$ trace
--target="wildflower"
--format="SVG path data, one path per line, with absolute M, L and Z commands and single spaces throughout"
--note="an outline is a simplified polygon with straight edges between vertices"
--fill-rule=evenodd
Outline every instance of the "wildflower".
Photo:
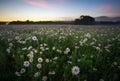
M 82 59 L 78 59 L 77 62 L 80 62 L 81 60 Z
M 44 51 L 45 51 L 45 48 L 44 47 L 40 47 L 41 50 Z
M 24 47 L 26 48 L 22 48 L 22 50 L 26 50 L 28 48 Z
M 7 53 L 10 53 L 10 48 L 8 48 L 6 49 Z
M 15 71 L 16 76 L 21 76 L 21 74 L 20 73 L 16 71 L 16 73 Z
M 104 79 L 100 79 L 99 81 L 104 81 Z
M 43 54 L 42 50 L 41 52 L 40 50 L 40 54 Z
M 83 43 L 86 43 L 88 40 L 86 37 L 83 41 Z
M 42 64 L 37 64 L 36 66 L 39 70 L 42 66 Z
M 24 69 L 23 67 L 20 71 L 21 74 L 25 73 L 26 71 L 25 67 Z
M 57 49 L 58 54 L 59 53 L 61 53 L 63 52 L 59 49 Z
M 70 48 L 66 48 L 66 51 L 65 49 L 64 54 L 68 54 L 70 52 Z
M 47 74 L 51 75 L 55 75 L 55 71 L 51 71 Z
M 23 59 L 24 57 L 24 55 L 20 55 L 20 58 Z
M 33 40 L 35 41 L 38 40 L 36 36 L 33 36 L 32 39 Z
M 42 80 L 45 81 L 47 81 L 47 76 L 43 76 Z
M 16 35 L 15 40 L 19 40 L 19 36 L 17 36 Z
M 47 46 L 47 44 L 45 43 L 42 45 Z
M 45 62 L 48 63 L 49 63 L 49 59 L 46 59 Z
M 49 48 L 46 48 L 46 50 L 49 50 Z
M 51 48 L 53 49 L 51 50 L 55 50 L 55 46 Z
M 32 50 L 36 53 L 39 52 L 35 49 Z
M 12 47 L 13 45 L 13 43 L 9 43 L 9 47 Z
M 93 58 L 93 55 L 91 55 L 90 58 Z
M 38 58 L 38 62 L 40 63 L 44 61 L 43 60 L 42 58 Z
M 54 57 L 53 60 L 57 60 L 58 58 L 59 57 Z
M 97 68 L 93 68 L 93 71 L 97 71 Z
M 32 50 L 28 55 L 27 55 L 30 59 L 34 57 Z
M 32 63 L 33 62 L 33 58 L 31 58 L 28 60 Z
M 67 63 L 72 64 L 72 62 L 71 61 L 67 61 Z
M 41 72 L 36 72 L 34 75 L 35 78 L 39 77 L 40 73 Z
M 25 61 L 24 64 L 25 67 L 29 67 L 30 64 L 29 61 Z
M 116 67 L 117 63 L 118 62 L 113 62 L 113 66 L 114 64 Z
M 74 75 L 78 75 L 80 71 L 80 68 L 77 66 L 73 66 L 72 71 L 73 76 Z
M 86 33 L 88 34 L 85 34 L 85 37 L 91 38 L 91 34 L 90 33 Z
M 75 49 L 78 49 L 79 47 L 80 46 L 75 46 Z
M 33 48 L 32 46 L 29 46 L 28 49 L 29 50 Z
M 43 45 L 44 44 L 40 44 L 41 48 Z

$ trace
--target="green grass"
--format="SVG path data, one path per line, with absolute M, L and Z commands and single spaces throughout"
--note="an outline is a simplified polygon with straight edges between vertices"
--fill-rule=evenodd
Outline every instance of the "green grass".
M 114 26 L 113 25 L 103 26 L 101 25 L 91 26 L 63 25 L 9 25 L 7 26 L 0 26 L 1 30 L 0 31 L 0 79 L 1 81 L 5 80 L 16 81 L 21 81 L 25 80 L 34 81 L 42 81 L 43 76 L 47 76 L 47 81 L 100 81 L 119 81 L 120 71 L 120 28 L 118 25 Z M 72 69 L 74 66 L 78 66 L 80 70 L 80 72 L 76 75 L 72 74 Z M 33 54 L 32 62 L 30 62 L 30 58 L 28 56 L 32 50 Z M 24 64 L 25 61 L 29 61 L 30 63 L 29 67 L 25 67 Z M 39 70 L 36 66 L 38 63 L 42 65 L 42 66 Z M 40 63 L 38 62 L 38 58 L 42 58 L 43 62 Z M 24 73 L 20 73 L 20 72 L 23 67 L 26 71 Z M 66 48 L 71 50 L 67 54 L 63 53 L 66 52 Z M 35 77 L 34 76 L 36 72 L 39 72 L 39 76 Z M 16 76 L 15 72 L 19 72 L 20 76 Z M 9 53 L 5 50 L 9 49 L 11 53 Z M 36 41 L 31 38 L 35 36 Z M 47 64 L 46 59 L 50 59 L 49 60 Z M 56 72 L 52 74 L 48 73 L 51 72 Z M 31 50 L 28 48 L 32 46 Z

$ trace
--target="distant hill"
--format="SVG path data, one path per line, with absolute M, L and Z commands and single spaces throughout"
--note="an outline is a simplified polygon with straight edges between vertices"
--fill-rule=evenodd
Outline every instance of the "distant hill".
M 95 17 L 95 21 L 111 21 L 115 22 L 116 21 L 120 21 L 120 17 L 112 17 L 102 16 L 98 16 L 100 17 Z

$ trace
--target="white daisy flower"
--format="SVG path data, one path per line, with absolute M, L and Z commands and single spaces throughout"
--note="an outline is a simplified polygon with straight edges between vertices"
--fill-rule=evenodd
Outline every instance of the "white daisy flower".
M 42 45 L 47 46 L 47 44 L 45 43 Z
M 34 75 L 35 79 L 36 78 L 40 76 L 40 72 L 36 72 Z
M 58 58 L 59 57 L 54 57 L 53 60 L 57 60 Z
M 40 50 L 40 54 L 43 54 L 42 50 L 41 52 Z
M 104 79 L 100 79 L 99 81 L 104 81 Z
M 20 71 L 21 74 L 25 73 L 26 71 L 25 67 L 24 69 L 23 67 Z
M 43 60 L 42 58 L 38 58 L 38 62 L 40 63 L 44 61 Z
M 80 71 L 80 68 L 77 66 L 72 66 L 74 67 L 70 70 L 72 70 L 72 74 L 74 75 L 78 75 Z
M 33 40 L 35 41 L 38 40 L 36 36 L 33 36 L 32 39 Z
M 42 64 L 37 64 L 36 66 L 39 70 L 42 66 Z
M 6 51 L 8 53 L 10 53 L 10 48 L 7 48 Z
M 42 79 L 43 81 L 47 81 L 47 76 L 43 76 Z
M 30 59 L 34 57 L 34 55 L 32 51 L 27 55 Z
M 55 75 L 55 71 L 51 71 L 47 74 L 51 75 Z
M 30 64 L 29 61 L 24 61 L 24 65 L 25 67 L 29 67 Z
M 13 47 L 13 43 L 9 43 L 9 47 Z
M 33 48 L 32 46 L 29 46 L 28 49 L 29 50 Z
M 62 53 L 62 50 L 59 49 L 55 50 L 59 53 Z
M 55 46 L 51 48 L 53 49 L 51 50 L 55 50 Z
M 27 50 L 26 46 L 25 48 L 20 49 L 22 50 Z
M 16 76 L 21 76 L 21 74 L 20 73 L 16 71 L 16 73 L 15 71 Z
M 15 40 L 19 40 L 19 36 L 17 36 L 16 35 Z
M 30 58 L 29 61 L 30 62 L 32 63 L 33 62 L 33 58 Z
M 49 63 L 49 59 L 46 59 L 45 62 L 48 63 Z
M 48 46 L 47 48 L 44 49 L 49 50 Z

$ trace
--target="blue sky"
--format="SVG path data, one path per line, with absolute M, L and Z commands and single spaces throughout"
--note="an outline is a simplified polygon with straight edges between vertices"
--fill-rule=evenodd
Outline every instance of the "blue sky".
M 81 15 L 89 15 L 94 17 L 101 16 L 107 16 L 111 17 L 120 16 L 120 0 L 0 0 L 0 13 L 1 13 L 0 17 L 0 21 L 14 21 L 19 20 L 23 21 L 27 20 L 38 21 L 46 21 L 67 20 L 73 20 Z

